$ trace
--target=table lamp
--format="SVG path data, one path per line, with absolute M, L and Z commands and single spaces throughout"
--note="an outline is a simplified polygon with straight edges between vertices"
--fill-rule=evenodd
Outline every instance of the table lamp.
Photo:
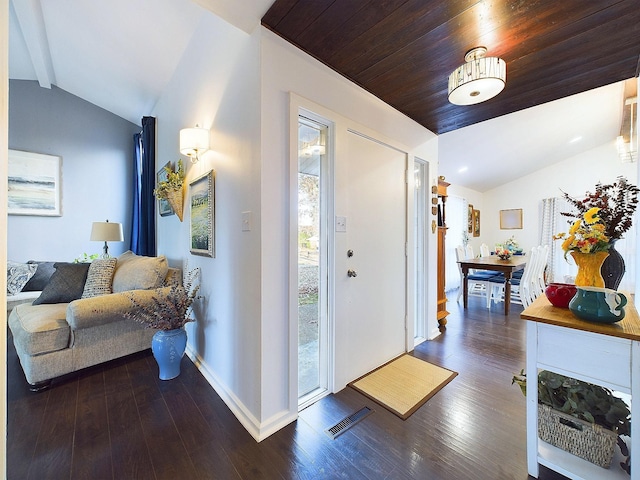
M 107 220 L 104 222 L 93 222 L 90 239 L 92 241 L 104 241 L 103 253 L 102 258 L 109 258 L 108 247 L 107 241 L 117 241 L 119 242 L 124 241 L 123 232 L 121 223 L 111 223 Z

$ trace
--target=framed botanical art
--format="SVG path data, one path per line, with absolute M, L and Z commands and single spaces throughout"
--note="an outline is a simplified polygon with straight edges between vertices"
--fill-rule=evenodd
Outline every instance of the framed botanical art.
M 475 237 L 479 237 L 480 235 L 480 211 L 475 209 L 473 211 L 473 236 Z
M 168 200 L 164 198 L 158 198 L 158 208 L 160 216 L 167 216 L 174 215 L 175 213 Z M 156 185 L 163 181 L 167 181 L 168 176 L 166 168 L 172 168 L 171 162 L 167 162 L 157 174 L 157 180 Z
M 472 234 L 474 230 L 473 216 L 474 208 L 473 210 L 473 205 L 469 204 L 468 207 L 468 233 Z
M 190 183 L 189 188 L 190 228 L 190 253 L 210 257 L 215 257 L 215 232 L 214 228 L 215 214 L 215 178 L 214 171 L 212 170 L 207 173 L 197 178 Z
M 58 156 L 48 155 L 22 151 L 8 150 L 8 208 L 7 213 L 13 215 L 62 216 L 61 204 L 62 178 L 62 158 Z

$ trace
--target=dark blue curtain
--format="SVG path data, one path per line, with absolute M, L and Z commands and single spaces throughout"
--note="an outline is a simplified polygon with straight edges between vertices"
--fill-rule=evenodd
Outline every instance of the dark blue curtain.
M 134 193 L 132 219 L 131 251 L 139 255 L 156 256 L 155 219 L 155 207 L 156 203 L 153 193 L 155 183 L 155 117 L 142 117 L 142 132 L 134 135 Z

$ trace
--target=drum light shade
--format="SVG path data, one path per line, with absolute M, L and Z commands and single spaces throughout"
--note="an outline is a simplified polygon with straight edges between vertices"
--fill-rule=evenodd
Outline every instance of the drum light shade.
M 103 254 L 103 258 L 109 258 L 107 241 L 114 241 L 119 242 L 124 241 L 123 231 L 121 223 L 113 223 L 108 221 L 104 222 L 93 222 L 91 232 L 90 241 L 104 241 Z
M 199 160 L 199 155 L 209 150 L 209 129 L 201 128 L 197 126 L 194 128 L 187 128 L 180 130 L 179 138 L 180 152 L 184 155 L 190 157 L 192 162 L 195 163 Z
M 457 105 L 470 105 L 480 103 L 495 97 L 503 90 L 506 84 L 506 63 L 498 57 L 486 57 L 486 47 L 477 47 L 465 53 L 465 64 L 460 66 L 449 75 L 448 84 L 448 97 L 450 102 Z

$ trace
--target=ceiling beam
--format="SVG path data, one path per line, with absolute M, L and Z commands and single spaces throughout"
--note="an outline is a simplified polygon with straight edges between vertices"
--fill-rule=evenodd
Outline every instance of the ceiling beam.
M 30 56 L 40 86 L 46 88 L 51 88 L 51 84 L 55 84 L 55 78 L 51 56 L 49 48 L 42 8 L 40 0 L 11 0 L 11 2 Z

